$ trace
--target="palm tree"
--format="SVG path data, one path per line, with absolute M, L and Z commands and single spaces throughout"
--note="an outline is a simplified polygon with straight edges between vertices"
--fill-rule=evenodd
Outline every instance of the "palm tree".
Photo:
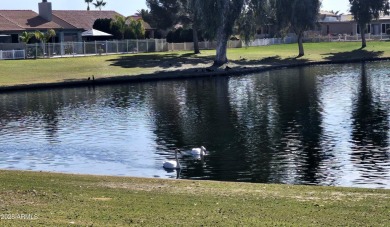
M 24 31 L 19 38 L 21 42 L 25 43 L 26 44 L 30 41 L 33 36 L 34 38 L 34 33 L 32 33 Z
M 49 29 L 48 31 L 44 33 L 40 31 L 35 31 L 34 35 L 36 39 L 42 42 L 43 47 L 43 51 L 45 54 L 46 50 L 46 46 L 45 43 L 49 42 L 50 40 L 51 39 L 56 36 L 56 33 L 53 29 Z
M 44 33 L 40 31 L 35 31 L 34 34 L 35 38 L 40 41 L 43 42 L 44 42 Z
M 97 0 L 96 1 L 96 3 L 92 3 L 95 5 L 95 8 L 99 8 L 100 12 L 102 10 L 102 6 L 103 8 L 106 4 L 107 3 L 103 1 L 105 0 L 99 0 L 101 1 Z
M 49 40 L 56 36 L 56 32 L 52 29 L 50 29 L 44 34 L 45 38 L 45 41 L 47 42 L 51 41 Z
M 34 35 L 36 39 L 42 42 L 42 43 L 46 43 L 50 41 L 50 39 L 56 36 L 56 32 L 52 29 L 50 29 L 45 33 L 44 33 L 40 31 L 35 31 Z
M 87 11 L 91 10 L 90 9 L 90 3 L 94 2 L 92 1 L 94 0 L 85 0 L 85 4 L 86 2 L 88 4 Z

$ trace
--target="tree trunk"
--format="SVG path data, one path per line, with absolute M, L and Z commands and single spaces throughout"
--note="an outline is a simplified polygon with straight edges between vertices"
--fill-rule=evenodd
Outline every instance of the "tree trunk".
M 224 4 L 221 17 L 222 17 L 221 23 L 218 28 L 217 31 L 217 37 L 216 58 L 215 58 L 213 66 L 219 67 L 228 62 L 227 55 L 227 44 L 229 36 L 229 35 L 226 28 L 228 20 L 230 20 L 226 17 L 229 15 L 229 1 L 224 1 Z
M 197 27 L 194 23 L 193 26 L 193 38 L 194 50 L 194 54 L 200 54 L 199 46 L 198 33 Z
M 366 31 L 366 26 L 365 24 L 363 25 L 359 25 L 360 27 L 361 36 L 362 40 L 362 45 L 361 49 L 364 49 L 366 46 L 366 35 L 365 37 Z
M 214 61 L 214 65 L 212 66 L 216 66 L 218 67 L 228 62 L 227 55 L 227 46 L 228 38 L 227 34 L 219 30 L 218 28 L 219 32 L 217 36 L 217 42 L 216 53 L 216 57 Z
M 304 54 L 303 39 L 303 33 L 301 33 L 303 32 L 299 33 L 298 37 L 298 41 L 299 53 L 298 57 L 300 57 L 304 56 L 305 52 Z

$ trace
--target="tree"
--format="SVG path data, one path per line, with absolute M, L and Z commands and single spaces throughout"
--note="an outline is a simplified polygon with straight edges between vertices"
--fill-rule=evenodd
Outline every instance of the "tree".
M 122 38 L 122 34 L 120 33 L 119 29 L 116 25 L 111 23 L 113 19 L 109 19 L 105 18 L 107 19 L 98 19 L 94 22 L 93 27 L 95 29 L 108 33 L 112 35 L 114 39 L 120 39 Z
M 145 11 L 141 12 L 143 13 L 142 17 L 148 16 L 149 21 L 145 19 L 148 23 L 150 22 L 154 22 L 156 27 L 157 28 L 162 29 L 166 29 L 170 28 L 178 22 L 178 16 L 180 8 L 180 5 L 178 0 L 146 0 L 146 4 L 150 10 L 150 14 L 145 14 L 149 11 Z
M 184 26 L 192 26 L 193 35 L 192 33 L 193 38 L 192 39 L 194 43 L 194 53 L 196 54 L 200 53 L 199 49 L 198 38 L 198 34 L 200 23 L 199 13 L 199 9 L 195 5 L 197 0 L 147 0 L 147 4 L 151 11 L 152 16 L 157 19 L 154 21 L 159 21 L 157 24 L 158 28 L 163 29 L 171 28 L 176 25 L 180 24 Z M 146 14 L 145 11 L 140 13 Z
M 276 21 L 279 26 L 279 30 L 287 32 L 291 28 L 298 38 L 299 53 L 298 57 L 304 56 L 303 37 L 305 31 L 309 30 L 314 28 L 316 24 L 321 3 L 321 0 L 275 0 L 274 5 L 275 3 Z
M 216 56 L 214 62 L 214 66 L 220 66 L 228 62 L 227 55 L 227 43 L 230 37 L 233 33 L 233 27 L 241 12 L 242 8 L 244 4 L 244 0 L 217 0 L 213 1 L 195 0 L 195 5 L 200 11 L 202 20 L 203 28 L 207 29 L 208 34 L 216 38 L 217 43 L 216 52 Z
M 85 0 L 85 4 L 86 2 L 88 6 L 87 7 L 87 11 L 91 10 L 90 9 L 90 3 L 94 2 L 92 1 L 94 0 Z
M 121 35 L 121 39 L 124 39 L 125 37 L 125 33 L 128 26 L 127 24 L 126 24 L 129 18 L 127 16 L 127 18 L 122 16 L 116 15 L 113 21 L 112 19 L 110 23 L 110 28 L 114 27 L 114 26 L 118 28 L 118 32 L 119 31 Z
M 252 40 L 256 34 L 258 28 L 261 27 L 266 26 L 270 24 L 275 24 L 275 10 L 271 4 L 271 0 L 246 0 L 242 11 L 241 15 L 237 21 L 237 26 L 235 27 L 239 30 L 235 32 L 240 35 L 241 39 L 244 39 L 244 42 L 247 44 Z
M 21 42 L 26 43 L 26 44 L 30 42 L 28 41 L 32 40 L 30 39 L 34 37 L 34 33 L 24 31 L 19 38 Z
M 56 36 L 56 32 L 53 29 L 49 29 L 48 31 L 44 33 L 40 31 L 35 31 L 34 35 L 36 39 L 42 42 L 42 43 L 46 43 L 50 41 L 52 38 Z
M 199 0 L 182 0 L 182 9 L 180 19 L 181 17 L 181 21 L 192 25 L 192 38 L 194 45 L 194 53 L 196 54 L 200 54 L 199 43 L 199 31 L 201 24 L 202 19 L 200 10 L 197 6 L 197 1 Z
M 351 7 L 350 6 L 350 11 L 354 17 L 354 19 L 357 23 L 360 29 L 360 31 L 362 39 L 362 47 L 360 48 L 365 48 L 366 46 L 366 37 L 365 39 L 366 28 L 372 20 L 377 19 L 378 19 L 381 13 L 382 12 L 386 14 L 388 14 L 389 10 L 389 4 L 388 0 L 349 0 Z
M 93 28 L 113 35 L 114 39 L 141 39 L 145 37 L 145 29 L 143 25 L 143 20 L 139 19 L 140 20 L 135 20 L 130 17 L 117 16 L 113 19 L 97 19 L 94 23 Z
M 133 33 L 135 35 L 135 39 L 145 38 L 145 28 L 143 24 L 143 20 L 140 19 L 136 20 L 130 18 L 130 29 Z
M 52 29 L 49 29 L 48 31 L 44 33 L 40 31 L 35 31 L 34 34 L 35 38 L 40 41 L 42 42 L 43 48 L 43 52 L 46 53 L 46 47 L 45 43 L 49 42 L 52 38 L 56 36 L 56 32 Z
M 103 8 L 106 4 L 107 3 L 103 1 L 105 0 L 99 0 L 101 1 L 97 0 L 96 1 L 96 3 L 92 3 L 95 5 L 95 8 L 99 8 L 100 12 L 102 10 L 102 6 Z

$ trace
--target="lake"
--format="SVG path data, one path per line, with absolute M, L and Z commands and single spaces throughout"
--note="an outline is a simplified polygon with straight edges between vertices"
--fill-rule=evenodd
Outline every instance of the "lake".
M 389 114 L 390 110 L 390 62 L 376 62 L 363 64 L 329 65 L 286 69 L 234 77 L 218 77 L 123 84 L 118 85 L 25 91 L 0 94 L 0 169 L 10 169 L 156 178 L 171 178 L 270 183 L 317 185 L 375 188 L 390 188 Z M 167 171 L 161 166 L 165 159 L 173 159 L 176 147 L 184 152 L 179 158 L 183 168 L 181 172 Z M 208 153 L 202 161 L 188 155 L 190 148 L 203 146 L 207 147 Z

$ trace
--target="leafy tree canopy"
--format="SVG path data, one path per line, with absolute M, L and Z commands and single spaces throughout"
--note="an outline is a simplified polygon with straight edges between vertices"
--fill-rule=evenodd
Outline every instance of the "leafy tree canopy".
M 369 24 L 372 20 L 377 19 L 379 18 L 381 13 L 388 14 L 389 8 L 389 4 L 388 0 L 349 0 L 351 6 L 350 11 L 354 17 L 354 19 L 358 24 L 362 31 L 361 30 L 362 42 L 362 48 L 366 47 L 365 29 L 367 24 Z

